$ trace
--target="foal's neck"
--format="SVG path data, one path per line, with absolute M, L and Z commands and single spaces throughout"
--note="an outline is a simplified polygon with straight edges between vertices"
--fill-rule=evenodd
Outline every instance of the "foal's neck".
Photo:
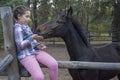
M 86 45 L 81 38 L 77 32 L 78 31 L 73 30 L 75 29 L 70 29 L 70 31 L 63 37 L 63 41 L 64 40 L 68 50 L 69 56 L 70 54 L 70 59 L 73 60 L 77 60 L 81 58 L 79 57 L 85 55 L 86 51 L 85 53 L 86 49 L 89 49 L 87 45 L 86 47 Z

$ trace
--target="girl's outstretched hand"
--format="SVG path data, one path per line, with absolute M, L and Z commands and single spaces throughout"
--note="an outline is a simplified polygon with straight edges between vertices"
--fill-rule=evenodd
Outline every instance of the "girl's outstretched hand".
M 46 50 L 47 47 L 43 44 L 41 44 L 37 46 L 37 49 L 42 50 Z
M 33 33 L 32 38 L 38 41 L 40 41 L 44 40 L 43 36 L 39 36 L 38 34 L 34 34 Z

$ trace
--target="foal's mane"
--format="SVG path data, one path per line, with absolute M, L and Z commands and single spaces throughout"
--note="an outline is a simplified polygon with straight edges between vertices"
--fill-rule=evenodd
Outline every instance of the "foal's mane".
M 81 38 L 83 42 L 84 42 L 87 47 L 91 46 L 90 45 L 90 43 L 88 41 L 86 36 L 84 32 L 86 31 L 84 30 L 79 22 L 73 18 L 71 18 L 72 23 L 74 27 L 74 28 L 77 32 Z

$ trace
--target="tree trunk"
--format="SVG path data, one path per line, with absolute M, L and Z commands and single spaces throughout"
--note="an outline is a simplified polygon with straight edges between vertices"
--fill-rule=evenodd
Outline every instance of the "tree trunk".
M 27 1 L 27 5 L 30 9 L 30 0 Z
M 120 40 L 120 3 L 118 3 L 114 5 L 114 15 L 112 25 L 112 42 L 119 42 Z
M 34 0 L 33 5 L 33 23 L 32 30 L 35 34 L 35 30 L 37 26 L 37 0 Z

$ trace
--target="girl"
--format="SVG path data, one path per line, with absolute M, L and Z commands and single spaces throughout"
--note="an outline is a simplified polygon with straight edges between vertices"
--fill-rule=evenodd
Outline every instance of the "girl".
M 40 67 L 39 63 L 41 63 L 47 66 L 49 70 L 49 72 L 50 80 L 57 80 L 58 78 L 58 64 L 56 60 L 54 58 L 44 51 L 46 48 L 46 46 L 42 45 L 41 47 L 40 43 L 37 42 L 44 39 L 43 38 L 43 37 L 36 34 L 33 34 L 33 33 L 30 28 L 27 24 L 30 19 L 30 9 L 24 6 L 18 6 L 14 9 L 13 14 L 14 12 L 14 17 L 16 20 L 16 22 L 14 26 L 14 30 L 15 40 L 17 48 L 17 57 L 20 62 L 28 71 L 31 75 L 33 79 L 34 80 L 44 80 L 44 75 Z

